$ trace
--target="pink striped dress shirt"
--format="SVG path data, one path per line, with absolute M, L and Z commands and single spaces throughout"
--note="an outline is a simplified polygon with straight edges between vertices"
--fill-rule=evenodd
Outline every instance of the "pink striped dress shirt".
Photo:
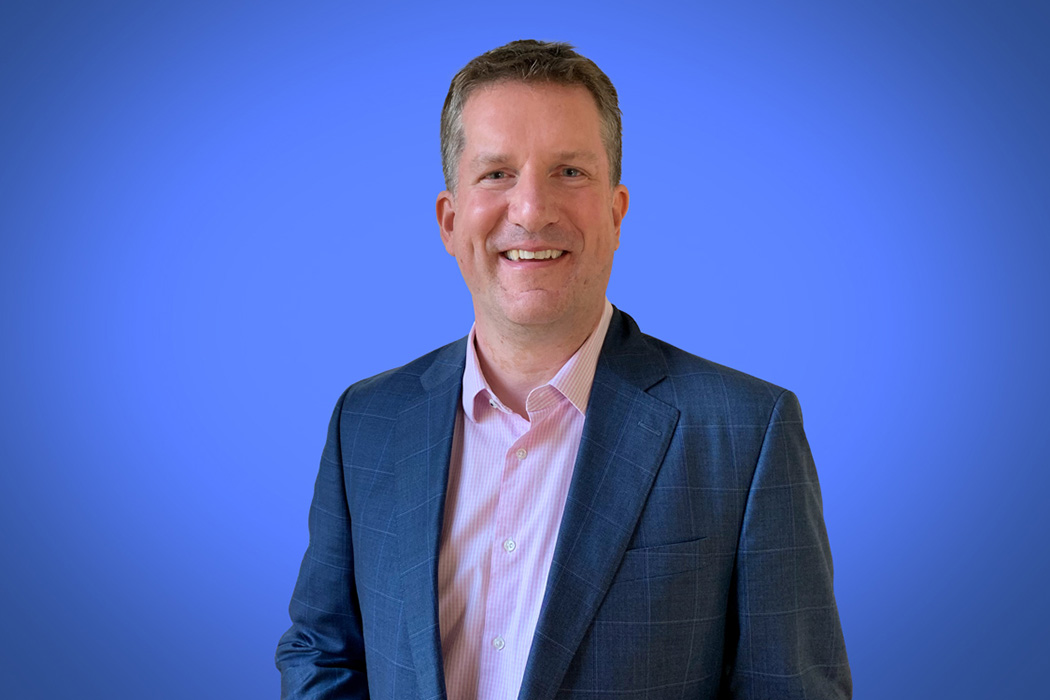
M 548 383 L 532 390 L 525 401 L 529 421 L 507 409 L 490 389 L 477 360 L 473 328 L 468 339 L 461 405 L 456 418 L 438 568 L 439 622 L 448 700 L 514 700 L 519 692 L 540 609 L 578 448 L 597 360 L 613 312 L 607 300 L 599 323 L 588 339 Z

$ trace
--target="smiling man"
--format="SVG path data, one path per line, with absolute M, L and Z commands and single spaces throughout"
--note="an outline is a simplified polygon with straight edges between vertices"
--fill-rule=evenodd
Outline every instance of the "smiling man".
M 817 480 L 795 396 L 784 389 L 683 352 L 646 335 L 605 297 L 629 195 L 620 181 L 621 127 L 615 88 L 599 67 L 564 44 L 518 40 L 475 58 L 454 77 L 442 114 L 442 156 L 447 189 L 436 200 L 442 243 L 455 258 L 472 296 L 476 322 L 467 337 L 396 370 L 356 383 L 341 396 L 333 415 L 310 510 L 310 542 L 289 608 L 293 623 L 276 650 L 284 698 L 405 698 L 463 700 L 549 700 L 553 698 L 849 698 L 852 683 L 832 587 L 832 569 Z
M 610 159 L 602 142 L 600 118 L 593 96 L 584 86 L 503 81 L 475 88 L 463 108 L 457 128 L 464 132 L 454 179 L 437 200 L 437 216 L 446 250 L 456 258 L 473 298 L 476 322 L 474 337 L 482 370 L 493 391 L 526 421 L 525 398 L 532 389 L 549 381 L 595 329 L 601 317 L 622 219 L 628 208 L 628 190 L 611 180 Z

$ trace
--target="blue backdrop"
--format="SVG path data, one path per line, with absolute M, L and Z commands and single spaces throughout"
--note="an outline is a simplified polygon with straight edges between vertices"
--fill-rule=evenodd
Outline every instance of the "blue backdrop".
M 568 39 L 605 69 L 619 88 L 624 116 L 624 180 L 633 194 L 609 295 L 650 334 L 797 391 L 821 476 L 839 605 L 859 698 L 1026 698 L 1045 686 L 1048 548 L 1047 368 L 1050 285 L 1050 9 L 1042 2 L 690 3 L 543 2 L 482 4 L 6 2 L 0 8 L 0 358 L 1 693 L 10 698 L 276 698 L 279 680 L 271 660 L 305 543 L 309 499 L 331 407 L 345 385 L 460 337 L 472 322 L 468 293 L 439 240 L 433 204 L 441 183 L 437 134 L 440 107 L 451 75 L 473 55 L 513 38 Z

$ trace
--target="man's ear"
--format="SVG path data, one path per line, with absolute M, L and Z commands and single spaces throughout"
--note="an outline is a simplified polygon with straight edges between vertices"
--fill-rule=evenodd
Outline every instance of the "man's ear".
M 455 199 L 453 194 L 446 189 L 438 195 L 436 203 L 436 214 L 441 237 L 447 252 L 451 255 L 455 255 L 453 243 L 453 236 L 455 213 Z
M 629 193 L 627 189 L 624 185 L 620 184 L 613 189 L 612 200 L 612 215 L 617 247 L 618 249 L 619 243 L 620 230 L 622 219 L 626 214 L 629 207 Z

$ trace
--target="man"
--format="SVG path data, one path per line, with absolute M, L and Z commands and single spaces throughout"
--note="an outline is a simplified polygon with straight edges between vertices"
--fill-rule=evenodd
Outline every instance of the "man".
M 620 180 L 620 118 L 615 89 L 603 72 L 566 45 L 520 40 L 477 57 L 454 77 L 442 116 L 442 150 L 447 190 L 437 196 L 437 217 L 444 246 L 455 258 L 472 295 L 476 322 L 468 337 L 402 367 L 355 384 L 339 400 L 332 419 L 310 514 L 310 541 L 291 603 L 292 625 L 277 649 L 284 697 L 481 700 L 576 698 L 849 698 L 852 685 L 833 592 L 831 563 L 818 486 L 797 403 L 791 392 L 696 357 L 640 333 L 633 320 L 607 303 L 605 294 L 629 194 Z

